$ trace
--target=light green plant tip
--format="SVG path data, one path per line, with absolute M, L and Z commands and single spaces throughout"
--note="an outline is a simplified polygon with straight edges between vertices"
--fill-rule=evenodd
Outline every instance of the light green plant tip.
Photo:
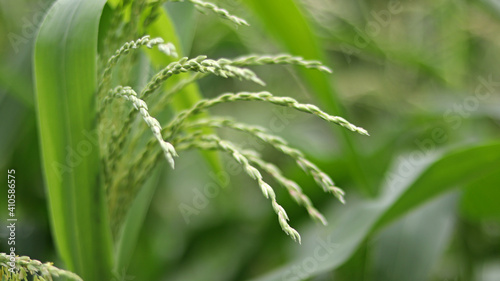
M 205 119 L 190 123 L 187 127 L 188 130 L 191 127 L 213 127 L 220 128 L 225 127 L 247 133 L 274 147 L 274 148 L 295 160 L 298 165 L 308 174 L 312 175 L 316 182 L 322 187 L 325 192 L 331 192 L 338 198 L 341 203 L 345 204 L 344 196 L 344 192 L 339 188 L 334 185 L 333 180 L 313 163 L 306 159 L 306 158 L 302 152 L 288 145 L 286 141 L 280 137 L 268 133 L 266 129 L 258 126 L 252 126 L 242 123 L 235 122 L 226 118 L 213 118 L 209 119 Z M 298 192 L 297 188 L 293 188 Z
M 249 24 L 243 19 L 239 17 L 233 15 L 228 12 L 227 10 L 220 8 L 216 5 L 212 3 L 198 0 L 186 0 L 186 2 L 189 2 L 195 5 L 196 8 L 201 11 L 207 10 L 211 11 L 220 17 L 224 19 L 226 19 L 236 24 L 237 25 L 242 25 L 249 26 Z M 184 0 L 169 0 L 169 2 L 184 2 Z
M 109 82 L 111 78 L 112 69 L 122 57 L 127 55 L 131 52 L 143 46 L 145 46 L 150 49 L 157 45 L 159 50 L 169 56 L 177 58 L 177 53 L 173 44 L 169 42 L 165 44 L 163 38 L 155 38 L 151 39 L 149 35 L 143 37 L 134 41 L 127 42 L 118 49 L 113 56 L 110 57 L 107 62 L 101 78 L 99 88 L 101 88 Z
M 356 126 L 350 123 L 342 117 L 330 115 L 319 109 L 316 105 L 298 103 L 298 101 L 290 97 L 277 97 L 268 92 L 260 92 L 256 93 L 244 92 L 238 93 L 227 93 L 213 99 L 200 101 L 189 110 L 181 112 L 163 131 L 168 132 L 167 138 L 171 137 L 183 124 L 188 118 L 218 104 L 229 102 L 242 101 L 263 101 L 282 106 L 291 108 L 317 116 L 329 122 L 337 124 L 352 131 L 364 135 L 368 135 L 368 133 L 365 129 Z
M 0 263 L 1 269 L 0 276 L 0 280 L 27 280 L 28 276 L 33 276 L 35 280 L 46 280 L 51 281 L 59 277 L 66 278 L 77 281 L 84 281 L 79 276 L 74 273 L 57 268 L 51 262 L 43 263 L 26 256 L 17 256 L 14 258 L 15 272 L 13 273 L 9 271 L 11 259 L 11 256 L 4 253 L 0 253 Z
M 140 97 L 145 97 L 145 98 L 157 89 L 170 77 L 177 74 L 188 72 L 210 73 L 225 78 L 237 78 L 241 80 L 248 80 L 264 86 L 265 84 L 254 72 L 249 69 L 234 66 L 226 64 L 219 64 L 217 61 L 209 59 L 205 56 L 199 56 L 192 59 L 185 57 L 176 62 L 170 64 L 153 77 L 144 90 L 140 93 Z
M 300 205 L 304 206 L 311 217 L 315 220 L 320 222 L 324 225 L 327 225 L 327 221 L 325 217 L 314 207 L 311 201 L 307 195 L 305 195 L 299 185 L 295 182 L 287 178 L 283 175 L 278 167 L 261 159 L 259 155 L 253 151 L 245 150 L 243 153 L 250 161 L 260 167 L 264 171 L 270 175 L 279 183 L 284 187 L 285 187 L 294 200 Z
M 295 65 L 300 66 L 311 69 L 316 69 L 320 71 L 328 73 L 332 73 L 332 70 L 318 61 L 306 60 L 301 57 L 288 55 L 289 54 L 282 54 L 280 55 L 253 55 L 243 56 L 232 60 L 222 59 L 218 61 L 221 64 L 230 64 L 236 66 L 264 65 L 280 64 L 285 65 Z
M 230 154 L 235 161 L 242 165 L 245 171 L 252 179 L 256 180 L 263 194 L 266 198 L 271 200 L 272 207 L 275 213 L 277 214 L 279 223 L 283 231 L 295 241 L 301 243 L 301 238 L 298 232 L 288 224 L 289 218 L 286 212 L 282 206 L 278 204 L 275 193 L 271 186 L 263 180 L 262 176 L 258 169 L 251 165 L 249 160 L 235 145 L 228 141 L 222 140 L 216 136 L 212 135 L 198 135 L 198 140 L 191 143 L 192 146 L 198 146 L 201 148 L 206 149 L 210 147 L 203 147 L 203 143 L 213 144 L 217 148 Z M 186 146 L 183 148 L 187 148 L 190 146 Z
M 175 165 L 173 157 L 178 156 L 176 152 L 174 147 L 168 142 L 163 140 L 161 133 L 161 126 L 157 119 L 151 117 L 149 113 L 147 104 L 142 100 L 137 97 L 137 93 L 130 87 L 126 87 L 118 86 L 111 92 L 110 96 L 117 96 L 122 97 L 128 100 L 132 103 L 136 110 L 138 110 L 146 123 L 150 128 L 165 154 L 165 156 L 173 170 Z

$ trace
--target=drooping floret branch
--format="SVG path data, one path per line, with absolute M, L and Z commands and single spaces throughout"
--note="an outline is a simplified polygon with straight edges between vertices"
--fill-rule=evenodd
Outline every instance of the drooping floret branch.
M 334 184 L 333 180 L 317 166 L 306 158 L 300 150 L 290 147 L 286 141 L 263 128 L 233 121 L 227 118 L 214 118 L 196 119 L 196 115 L 222 103 L 242 101 L 259 101 L 285 107 L 314 115 L 322 119 L 363 135 L 368 135 L 367 131 L 350 123 L 342 117 L 330 115 L 314 105 L 301 103 L 293 98 L 275 96 L 268 92 L 254 92 L 226 93 L 212 99 L 203 99 L 188 109 L 175 114 L 164 127 L 153 115 L 147 104 L 155 92 L 161 88 L 170 77 L 187 72 L 194 72 L 194 75 L 175 84 L 165 93 L 158 93 L 158 98 L 154 100 L 155 108 L 165 108 L 171 96 L 184 87 L 208 75 L 252 81 L 261 85 L 266 84 L 247 66 L 280 64 L 287 65 L 295 65 L 324 72 L 331 73 L 330 69 L 317 61 L 309 61 L 299 57 L 287 55 L 263 56 L 252 55 L 231 59 L 209 59 L 204 55 L 192 59 L 184 58 L 169 64 L 152 77 L 142 90 L 137 92 L 129 86 L 118 86 L 110 89 L 105 97 L 100 99 L 101 110 L 98 114 L 112 119 L 119 129 L 102 139 L 112 141 L 103 145 L 104 173 L 106 178 L 109 212 L 111 216 L 113 233 L 116 234 L 124 215 L 140 188 L 148 178 L 152 170 L 164 156 L 173 169 L 177 151 L 193 148 L 204 150 L 217 150 L 230 154 L 258 184 L 265 197 L 271 200 L 272 207 L 284 232 L 300 243 L 300 234 L 287 223 L 289 219 L 284 209 L 278 204 L 275 193 L 271 186 L 263 180 L 260 170 L 270 175 L 278 183 L 283 186 L 297 203 L 303 206 L 314 220 L 326 224 L 326 220 L 303 192 L 299 185 L 285 176 L 276 166 L 263 160 L 258 153 L 247 148 L 241 149 L 228 140 L 224 140 L 215 135 L 206 133 L 208 128 L 228 128 L 248 134 L 260 140 L 293 159 L 302 170 L 313 177 L 316 182 L 326 192 L 331 192 L 344 204 L 344 192 Z M 110 81 L 112 68 L 120 58 L 141 46 L 151 47 L 156 45 L 165 53 L 172 55 L 175 50 L 158 38 L 150 40 L 147 36 L 138 40 L 127 43 L 112 56 L 104 69 L 100 85 L 107 85 Z M 114 114 L 104 114 L 112 101 L 117 98 L 127 99 L 134 109 L 120 118 L 114 118 Z M 144 139 L 142 132 L 147 127 L 152 131 L 154 138 Z M 133 123 L 139 113 L 147 126 Z M 124 158 L 125 153 L 133 158 Z
M 100 82 L 99 89 L 100 89 L 105 85 L 110 82 L 112 71 L 113 68 L 122 57 L 139 48 L 145 46 L 150 49 L 157 45 L 159 50 L 167 55 L 177 58 L 177 53 L 173 44 L 169 42 L 166 44 L 162 38 L 155 38 L 151 39 L 149 35 L 146 35 L 139 39 L 134 41 L 128 42 L 123 45 L 116 51 L 114 55 L 109 58 L 103 71 Z
M 278 105 L 292 108 L 297 110 L 315 115 L 325 120 L 342 126 L 350 130 L 364 135 L 368 135 L 367 131 L 350 123 L 343 118 L 336 116 L 329 115 L 315 106 L 310 104 L 303 104 L 290 97 L 277 97 L 268 92 L 250 93 L 244 92 L 234 94 L 232 93 L 227 93 L 213 99 L 205 99 L 198 102 L 190 109 L 180 112 L 166 127 L 162 129 L 162 136 L 164 140 L 169 140 L 173 139 L 180 129 L 181 130 L 189 118 L 206 110 L 209 108 L 222 103 L 240 101 L 264 101 Z M 334 193 L 343 203 L 343 192 L 335 186 L 332 180 L 316 166 L 305 158 L 301 152 L 288 146 L 285 141 L 278 137 L 266 134 L 264 130 L 257 127 L 245 127 L 240 124 L 240 126 L 236 126 L 238 130 L 243 130 L 251 133 L 274 146 L 279 150 L 290 156 L 297 161 L 301 168 L 310 173 L 325 191 Z M 149 155 L 147 150 L 139 155 L 141 156 L 138 163 L 143 163 Z M 213 124 L 208 124 L 208 126 L 215 126 L 224 124 L 227 126 L 234 124 L 229 120 L 218 125 L 215 120 Z M 146 149 L 152 147 L 148 143 Z M 199 123 L 194 124 L 199 127 Z
M 312 60 L 306 60 L 301 57 L 284 54 L 277 55 L 252 55 L 244 56 L 233 59 L 222 58 L 217 60 L 206 60 L 200 64 L 210 66 L 217 70 L 219 69 L 224 70 L 226 66 L 235 66 L 240 67 L 266 65 L 295 65 L 304 67 L 310 69 L 316 69 L 323 72 L 332 73 L 331 69 L 323 65 L 321 62 Z M 170 94 L 162 95 L 162 100 L 172 94 L 177 92 L 191 83 L 206 76 L 210 71 L 198 71 L 194 69 L 189 70 L 199 72 L 194 76 L 180 82 L 174 87 L 176 91 L 170 90 Z M 164 81 L 168 79 L 171 75 L 162 79 L 157 74 L 148 85 L 147 92 L 141 94 L 148 95 L 159 87 Z M 242 79 L 251 80 L 259 84 L 264 84 L 257 76 L 257 81 L 252 80 L 254 73 L 243 76 L 238 76 L 235 74 L 229 74 L 225 76 L 219 75 L 226 78 L 229 77 L 234 77 Z M 162 71 L 168 72 L 167 68 L 173 68 L 169 66 Z M 204 57 L 199 57 L 192 60 L 200 59 Z M 219 74 L 211 72 L 217 76 Z
M 249 25 L 246 20 L 243 19 L 238 17 L 231 14 L 226 10 L 218 7 L 218 6 L 212 3 L 198 0 L 186 0 L 186 2 L 189 2 L 195 5 L 196 8 L 203 12 L 205 10 L 209 10 L 213 12 L 223 19 L 226 19 L 236 24 L 237 25 L 242 25 L 249 26 Z M 161 0 L 164 2 L 184 2 L 184 0 Z
M 209 59 L 205 56 L 199 56 L 193 59 L 189 59 L 185 57 L 178 61 L 172 63 L 163 69 L 151 79 L 151 80 L 139 96 L 146 98 L 157 89 L 170 77 L 176 74 L 187 72 L 209 73 L 226 78 L 237 78 L 241 80 L 248 80 L 264 86 L 265 84 L 254 72 L 249 69 L 237 67 L 230 64 L 221 64 L 217 61 Z
M 189 59 L 185 57 L 176 62 L 170 64 L 154 76 L 142 91 L 138 95 L 138 97 L 146 101 L 149 95 L 153 93 L 157 89 L 169 78 L 174 75 L 190 71 L 200 73 L 208 73 L 227 78 L 232 77 L 240 79 L 249 80 L 259 84 L 264 85 L 263 81 L 259 79 L 255 73 L 249 69 L 228 65 L 219 65 L 216 61 L 209 59 L 205 56 L 199 56 L 193 59 Z M 134 120 L 137 115 L 137 111 L 131 111 L 123 123 L 121 130 L 111 138 L 111 143 L 108 155 L 114 161 L 119 158 L 120 152 L 124 147 L 126 141 L 126 137 L 129 135 L 132 128 L 131 126 Z M 103 99 L 104 108 L 110 99 L 110 94 Z M 115 167 L 115 164 L 111 164 L 111 167 Z
M 271 65 L 295 65 L 304 67 L 310 69 L 316 69 L 323 72 L 332 73 L 331 69 L 323 65 L 321 62 L 312 60 L 306 60 L 301 57 L 284 54 L 280 54 L 278 55 L 249 55 L 240 57 L 233 59 L 225 59 L 227 58 L 218 59 L 217 62 L 220 65 L 224 65 L 228 64 L 234 66 L 248 66 Z M 161 95 L 158 101 L 158 104 L 166 104 L 172 96 L 180 91 L 190 84 L 200 79 L 204 78 L 207 74 L 201 73 L 197 73 L 190 77 L 182 80 L 169 89 Z
M 244 151 L 243 154 L 252 162 L 258 166 L 264 171 L 270 175 L 280 184 L 285 188 L 296 202 L 306 208 L 307 211 L 312 218 L 317 221 L 323 224 L 323 225 L 327 225 L 327 222 L 323 215 L 314 207 L 309 197 L 305 195 L 299 185 L 295 182 L 285 177 L 282 173 L 277 166 L 274 165 L 263 160 L 258 154 L 251 151 Z
M 312 60 L 305 60 L 304 58 L 296 56 L 292 56 L 287 54 L 283 54 L 279 55 L 249 55 L 236 58 L 232 60 L 226 59 L 219 59 L 218 62 L 220 65 L 229 64 L 235 66 L 246 66 L 269 65 L 277 64 L 294 65 L 301 66 L 310 69 L 316 69 L 323 72 L 332 73 L 331 69 L 323 65 L 321 62 Z
M 177 157 L 178 156 L 173 146 L 168 142 L 163 139 L 161 133 L 161 126 L 157 119 L 151 117 L 148 111 L 148 106 L 144 101 L 137 97 L 137 93 L 130 87 L 117 86 L 116 88 L 111 91 L 110 96 L 113 97 L 117 96 L 122 97 L 130 101 L 138 112 L 139 112 L 146 123 L 150 128 L 163 151 L 167 160 L 172 168 L 173 170 L 175 165 L 173 157 Z
M 263 194 L 266 198 L 271 200 L 272 206 L 273 209 L 278 216 L 279 223 L 283 231 L 293 239 L 294 241 L 301 242 L 300 234 L 288 224 L 289 218 L 286 212 L 282 206 L 278 204 L 275 193 L 271 186 L 263 180 L 263 177 L 257 168 L 250 164 L 250 160 L 233 144 L 229 141 L 223 140 L 214 135 L 198 135 L 196 139 L 191 139 L 184 148 L 186 149 L 190 147 L 197 147 L 201 149 L 213 149 L 213 147 L 230 154 L 232 158 L 242 165 L 246 173 L 257 182 Z M 182 149 L 182 142 L 181 144 L 180 143 Z
M 291 108 L 317 116 L 329 122 L 337 124 L 354 132 L 357 132 L 364 135 L 368 135 L 367 131 L 350 123 L 342 117 L 330 115 L 320 109 L 316 105 L 298 103 L 298 101 L 290 97 L 277 97 L 268 92 L 248 93 L 250 92 L 241 92 L 239 93 L 227 93 L 213 99 L 207 100 L 202 100 L 197 103 L 190 109 L 179 113 L 173 121 L 163 130 L 166 134 L 167 139 L 173 136 L 188 118 L 218 104 L 237 101 L 263 101 L 282 106 Z
M 264 128 L 257 126 L 253 126 L 242 123 L 239 123 L 227 118 L 212 118 L 210 119 L 205 119 L 190 123 L 186 128 L 188 130 L 192 128 L 207 127 L 211 127 L 220 128 L 225 127 L 247 133 L 274 147 L 274 148 L 295 160 L 299 167 L 303 169 L 308 174 L 312 175 L 318 185 L 322 187 L 325 192 L 331 192 L 338 198 L 340 202 L 345 203 L 343 190 L 342 190 L 334 185 L 333 180 L 313 163 L 306 159 L 303 153 L 297 149 L 290 147 L 286 141 L 280 137 L 271 134 Z
M 327 222 L 323 215 L 314 207 L 310 199 L 303 192 L 300 186 L 295 182 L 285 177 L 277 166 L 263 160 L 257 151 L 246 149 L 239 152 L 246 157 L 249 161 L 271 176 L 286 189 L 295 201 L 299 204 L 305 207 L 311 217 L 326 226 Z M 220 150 L 219 146 L 206 140 L 199 138 L 203 135 L 203 131 L 196 131 L 186 136 L 177 138 L 174 141 L 179 150 L 180 151 L 192 148 L 197 148 L 203 150 Z M 228 119 L 219 119 L 222 120 L 226 120 L 232 122 Z M 241 126 L 247 126 L 249 125 L 241 124 Z
M 231 77 L 253 81 L 259 84 L 264 84 L 256 74 L 250 70 L 245 68 L 240 68 L 240 66 L 248 66 L 270 64 L 274 64 L 297 65 L 330 73 L 331 70 L 317 61 L 309 61 L 299 57 L 281 54 L 273 56 L 259 56 L 255 55 L 240 57 L 233 60 L 227 59 L 212 60 L 205 57 L 207 56 L 199 56 L 193 59 L 182 58 L 181 60 L 170 64 L 153 77 L 144 89 L 140 92 L 139 97 L 147 100 L 150 95 L 172 76 L 178 74 L 190 71 L 201 75 L 183 82 L 179 89 L 203 77 L 208 74 L 212 74 L 226 78 Z M 126 137 L 130 134 L 132 122 L 137 115 L 137 111 L 132 110 L 126 118 L 121 130 L 112 137 L 110 142 L 109 157 L 113 161 L 120 156 L 119 152 L 124 148 Z M 169 95 L 164 95 L 156 104 L 157 107 L 162 107 L 167 104 Z M 103 104 L 106 104 L 107 99 L 106 97 Z M 110 166 L 114 167 L 115 163 Z
M 191 108 L 180 113 L 162 130 L 162 140 L 169 140 L 173 145 L 190 143 L 190 147 L 207 148 L 207 142 L 211 142 L 217 148 L 227 152 L 227 148 L 220 147 L 220 142 L 216 142 L 215 136 L 210 136 L 210 141 L 204 137 L 201 130 L 191 135 L 192 129 L 202 129 L 208 127 L 226 127 L 247 133 L 261 140 L 294 159 L 299 166 L 307 173 L 311 175 L 324 191 L 333 193 L 344 204 L 344 191 L 335 186 L 331 178 L 314 164 L 305 158 L 304 154 L 298 150 L 291 147 L 281 138 L 270 134 L 263 128 L 252 126 L 222 118 L 213 118 L 194 121 L 190 118 L 218 104 L 239 101 L 262 101 L 291 108 L 315 115 L 327 121 L 332 122 L 361 134 L 367 135 L 366 130 L 353 125 L 344 119 L 336 116 L 331 116 L 313 105 L 300 103 L 291 97 L 277 97 L 267 92 L 253 93 L 244 92 L 235 94 L 227 93 L 213 99 L 201 100 Z M 240 152 L 245 158 L 273 176 L 280 184 L 284 185 L 295 200 L 306 208 L 311 216 L 322 223 L 326 223 L 325 219 L 312 205 L 310 201 L 294 183 L 283 176 L 278 170 L 271 166 L 255 155 L 246 155 Z M 130 170 L 141 170 L 141 166 L 147 172 L 155 166 L 160 159 L 155 149 L 153 140 L 151 140 L 133 163 Z M 148 172 L 140 173 L 134 184 L 142 184 L 147 177 Z M 280 219 L 280 223 L 287 234 L 292 235 L 290 231 Z M 241 165 L 246 165 L 245 161 L 238 158 L 236 159 Z M 231 153 L 235 154 L 236 147 L 231 145 Z M 204 145 L 198 145 L 201 141 Z
M 0 280 L 11 280 L 15 281 L 20 280 L 28 280 L 28 276 L 33 276 L 33 280 L 47 281 L 51 281 L 55 278 L 61 277 L 69 279 L 69 280 L 82 281 L 80 277 L 74 273 L 57 268 L 51 262 L 43 263 L 26 256 L 18 256 L 14 257 L 15 272 L 9 272 L 10 265 L 8 263 L 12 262 L 10 256 L 4 253 L 0 253 L 0 264 L 1 268 L 0 275 Z

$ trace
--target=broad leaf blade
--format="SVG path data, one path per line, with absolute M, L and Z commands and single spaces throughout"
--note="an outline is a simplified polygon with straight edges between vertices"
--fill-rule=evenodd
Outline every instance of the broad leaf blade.
M 464 186 L 469 182 L 488 176 L 493 169 L 500 169 L 500 142 L 488 145 L 481 145 L 450 153 L 427 166 L 415 166 L 413 170 L 422 172 L 414 179 L 409 175 L 405 176 L 397 187 L 393 189 L 389 187 L 384 194 L 375 200 L 347 204 L 344 208 L 339 208 L 340 214 L 328 219 L 332 223 L 327 232 L 323 231 L 303 237 L 303 246 L 307 249 L 298 255 L 295 260 L 285 265 L 281 268 L 265 276 L 254 280 L 264 281 L 285 280 L 302 280 L 326 271 L 333 270 L 346 262 L 360 244 L 373 232 L 412 209 L 454 187 Z M 304 264 L 312 258 L 315 262 L 314 270 L 310 270 L 310 267 L 304 268 Z
M 491 172 L 488 176 L 472 182 L 466 187 L 461 203 L 461 210 L 464 216 L 470 219 L 500 219 L 500 206 L 498 203 L 500 196 L 500 173 L 498 170 Z
M 449 194 L 431 202 L 414 211 L 407 216 L 385 229 L 378 235 L 374 239 L 375 243 L 373 260 L 374 268 L 372 280 L 398 281 L 402 280 L 413 281 L 424 281 L 429 280 L 431 272 L 435 267 L 443 253 L 446 249 L 452 236 L 455 216 L 456 194 Z
M 95 98 L 97 71 L 97 44 L 99 19 L 106 0 L 60 0 L 55 3 L 49 11 L 40 28 L 35 46 L 34 62 L 36 94 L 43 167 L 48 191 L 50 214 L 53 232 L 58 251 L 69 269 L 77 273 L 86 280 L 109 280 L 112 262 L 111 253 L 111 239 L 107 216 L 104 191 L 99 174 L 99 150 L 95 122 Z
M 410 187 L 406 189 L 399 199 L 395 202 L 390 207 L 379 220 L 375 228 L 381 227 L 413 208 L 442 193 L 456 187 L 463 187 L 470 182 L 489 176 L 490 173 L 495 172 L 500 173 L 500 144 L 489 145 L 479 146 L 473 149 L 469 149 L 449 155 L 432 164 Z M 393 178 L 392 181 L 397 181 L 397 178 Z

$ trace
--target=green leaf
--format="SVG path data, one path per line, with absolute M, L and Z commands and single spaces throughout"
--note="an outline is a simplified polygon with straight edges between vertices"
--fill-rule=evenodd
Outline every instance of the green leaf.
M 497 202 L 500 197 L 500 171 L 495 170 L 485 177 L 472 182 L 466 186 L 462 199 L 460 208 L 465 217 L 472 219 L 500 219 L 500 204 Z
M 455 216 L 456 194 L 450 194 L 428 203 L 382 231 L 377 237 L 374 237 L 374 253 L 373 257 L 374 269 L 373 280 L 396 281 L 404 280 L 409 281 L 422 281 L 429 280 L 431 272 L 448 246 L 450 240 L 452 236 Z
M 466 149 L 460 152 L 452 153 L 436 162 L 419 177 L 415 181 L 401 196 L 384 214 L 378 221 L 376 229 L 388 223 L 402 214 L 430 199 L 444 192 L 456 187 L 463 187 L 470 182 L 481 179 L 488 176 L 493 172 L 500 172 L 500 144 L 493 144 L 491 145 L 485 145 L 470 149 Z M 394 183 L 402 179 L 397 174 L 393 174 L 393 176 L 390 180 Z
M 115 267 L 113 271 L 118 274 L 125 272 L 132 258 L 142 226 L 152 201 L 153 195 L 154 195 L 160 179 L 160 173 L 164 169 L 155 169 L 155 171 L 141 189 L 137 195 L 136 198 L 130 207 L 122 227 L 118 236 L 118 240 L 116 244 L 115 261 L 116 259 Z
M 35 44 L 34 63 L 36 90 L 36 97 L 43 166 L 48 194 L 51 223 L 56 245 L 59 252 L 68 269 L 77 273 L 85 280 L 109 280 L 112 266 L 111 235 L 108 221 L 104 190 L 100 176 L 99 148 L 96 131 L 95 108 L 95 98 L 97 75 L 97 41 L 100 16 L 106 0 L 59 0 L 52 6 L 41 25 Z
M 416 164 L 404 173 L 401 172 L 401 165 L 395 168 L 388 181 L 384 192 L 378 199 L 351 203 L 337 210 L 337 215 L 326 217 L 331 223 L 327 231 L 314 226 L 308 235 L 303 235 L 303 249 L 292 262 L 263 277 L 255 279 L 260 281 L 283 280 L 302 280 L 326 271 L 334 270 L 348 260 L 362 242 L 373 233 L 410 210 L 454 187 L 464 186 L 469 182 L 488 176 L 493 170 L 499 171 L 500 153 L 500 142 L 487 145 L 480 145 L 452 152 L 429 164 Z M 395 175 L 400 175 L 397 184 L 394 184 Z

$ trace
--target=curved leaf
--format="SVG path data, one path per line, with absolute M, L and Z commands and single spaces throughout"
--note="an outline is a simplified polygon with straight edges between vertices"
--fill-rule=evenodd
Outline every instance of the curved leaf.
M 160 177 L 159 173 L 161 169 L 155 169 L 149 180 L 146 182 L 138 193 L 135 200 L 130 207 L 123 225 L 118 236 L 116 243 L 115 260 L 116 260 L 115 267 L 113 271 L 118 274 L 126 271 L 132 258 L 142 226 L 150 206 L 157 187 L 159 183 Z
M 433 163 L 431 167 L 425 170 L 405 191 L 398 199 L 383 215 L 378 221 L 375 229 L 383 226 L 411 209 L 444 192 L 456 187 L 463 187 L 470 182 L 489 176 L 491 173 L 496 172 L 500 173 L 500 144 L 479 146 L 471 149 L 466 149 L 460 152 L 452 153 Z
M 312 227 L 312 234 L 303 237 L 303 246 L 305 250 L 296 256 L 295 260 L 285 265 L 279 269 L 263 277 L 255 279 L 261 281 L 288 280 L 302 280 L 326 271 L 334 270 L 348 260 L 362 242 L 372 233 L 412 209 L 454 187 L 464 186 L 469 182 L 488 176 L 492 170 L 500 171 L 500 143 L 476 146 L 452 152 L 429 164 L 422 165 L 416 165 L 401 177 L 398 186 L 393 186 L 389 180 L 385 193 L 375 200 L 357 202 L 349 204 L 338 210 L 338 215 L 327 219 L 332 223 L 327 232 Z M 400 166 L 395 169 L 396 174 L 400 174 Z
M 101 13 L 106 2 L 105 0 L 59 0 L 52 6 L 40 27 L 35 46 L 34 63 L 36 94 L 43 167 L 48 194 L 51 222 L 57 248 L 63 260 L 71 271 L 75 271 L 86 280 L 110 280 L 112 260 L 111 253 L 111 238 L 108 221 L 104 190 L 99 175 L 99 150 L 95 122 L 95 101 L 98 27 Z
M 412 281 L 424 281 L 429 280 L 432 271 L 447 248 L 454 232 L 455 207 L 457 199 L 456 194 L 449 194 L 431 202 L 412 212 L 407 216 L 383 230 L 375 239 L 374 254 L 373 260 L 374 266 L 374 272 L 372 280 L 397 281 L 403 280 Z
M 461 210 L 465 217 L 472 219 L 500 219 L 500 206 L 497 201 L 500 197 L 500 172 L 497 170 L 492 172 L 487 176 L 478 180 L 474 181 L 467 185 L 461 202 Z

